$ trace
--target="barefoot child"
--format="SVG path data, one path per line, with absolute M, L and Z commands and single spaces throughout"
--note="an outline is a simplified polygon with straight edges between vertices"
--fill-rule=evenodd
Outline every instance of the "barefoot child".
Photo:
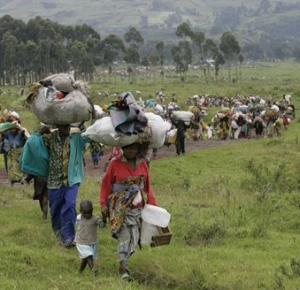
M 104 228 L 106 224 L 102 220 L 101 218 L 96 217 L 93 213 L 93 203 L 89 200 L 82 200 L 80 204 L 80 212 L 82 213 L 77 216 L 76 225 L 76 233 L 75 240 L 77 249 L 79 253 L 79 257 L 81 258 L 81 264 L 79 269 L 79 273 L 82 273 L 85 268 L 88 265 L 93 275 L 96 275 L 96 272 L 94 268 L 94 261 L 97 257 L 97 241 L 98 243 L 97 234 L 97 226 Z

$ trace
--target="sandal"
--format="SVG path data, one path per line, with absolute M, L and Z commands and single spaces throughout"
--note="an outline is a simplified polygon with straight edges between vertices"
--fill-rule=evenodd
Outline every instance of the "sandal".
M 122 273 L 124 274 L 120 274 L 122 275 L 120 276 L 122 280 L 131 281 L 132 280 L 131 276 L 127 273 Z

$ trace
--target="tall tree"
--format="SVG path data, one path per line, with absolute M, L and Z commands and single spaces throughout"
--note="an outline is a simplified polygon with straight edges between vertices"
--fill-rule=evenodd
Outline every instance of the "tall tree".
M 44 60 L 45 70 L 45 76 L 46 76 L 51 73 L 53 73 L 53 64 L 54 62 L 52 57 L 51 57 L 53 45 L 55 41 L 56 36 L 56 32 L 54 28 L 53 23 L 49 20 L 43 23 L 45 24 L 41 27 L 40 34 L 41 32 L 40 39 L 40 40 L 43 45 Z
M 115 35 L 114 34 L 110 34 L 110 35 L 103 39 L 100 44 L 100 50 L 103 58 L 102 61 L 104 65 L 112 67 L 115 69 L 115 66 L 112 64 L 117 61 L 120 54 L 120 53 L 125 52 L 125 46 L 122 39 Z M 116 74 L 114 74 L 115 78 L 114 79 L 116 85 Z M 112 70 L 113 69 L 109 70 L 112 71 Z
M 156 47 L 157 54 L 159 59 L 160 67 L 162 68 L 164 64 L 165 58 L 164 51 L 165 45 L 164 41 L 160 41 L 156 44 L 155 48 Z
M 2 43 L 3 38 L 6 33 L 8 33 L 17 40 L 17 44 L 19 41 L 19 39 L 22 40 L 25 33 L 25 23 L 22 21 L 13 19 L 10 15 L 6 15 L 1 18 L 0 19 L 0 52 L 1 50 L 0 57 L 0 76 L 2 76 L 2 80 L 4 80 L 4 70 L 7 77 L 9 69 L 6 67 L 4 67 L 5 50 L 7 49 L 7 44 L 6 46 L 5 41 Z M 6 54 L 10 54 L 8 50 Z M 7 66 L 7 62 L 6 60 L 6 64 Z M 13 56 L 16 57 L 16 55 Z
M 223 54 L 219 51 L 218 50 L 214 56 L 214 58 L 215 64 L 214 62 L 215 75 L 216 79 L 218 78 L 221 65 L 225 64 L 225 60 Z
M 240 71 L 239 77 L 241 81 L 242 78 L 242 72 L 241 67 L 244 60 L 244 58 L 243 54 L 240 53 L 238 56 L 239 68 L 239 73 Z
M 227 64 L 228 62 L 228 75 L 229 83 L 231 80 L 231 66 L 232 62 L 237 62 L 237 58 L 241 50 L 241 49 L 238 42 L 233 34 L 229 31 L 226 32 L 225 31 L 221 37 L 220 48 L 221 52 L 222 51 L 226 61 Z
M 125 54 L 124 59 L 127 63 L 134 64 L 139 64 L 140 56 L 139 52 L 138 52 L 137 48 L 133 47 L 129 47 L 125 50 Z
M 22 76 L 23 80 L 22 81 L 24 86 L 26 83 L 26 77 L 30 72 L 35 71 L 36 67 L 38 64 L 36 61 L 37 51 L 38 53 L 38 48 L 37 44 L 33 41 L 27 41 L 26 43 L 22 42 L 19 44 L 17 56 L 19 65 L 20 65 L 20 69 Z
M 125 52 L 125 46 L 122 39 L 117 36 L 113 34 L 111 34 L 105 38 L 101 41 L 100 48 L 102 52 L 103 56 L 103 61 L 108 64 L 112 64 L 113 62 L 117 61 L 118 57 L 121 52 Z
M 186 73 L 188 69 L 188 65 L 191 64 L 192 60 L 192 52 L 190 44 L 190 42 L 186 41 L 180 41 L 178 45 L 172 47 L 171 51 L 173 58 L 173 59 L 176 64 L 176 68 L 178 72 L 182 72 L 186 74 Z
M 17 50 L 18 46 L 18 42 L 17 38 L 13 36 L 10 32 L 6 32 L 3 36 L 1 42 L 1 46 L 3 49 L 2 53 L 3 55 L 3 66 L 4 82 L 7 83 L 11 84 L 12 81 L 15 74 L 16 57 Z
M 206 82 L 208 83 L 208 77 L 211 65 L 210 59 L 214 59 L 218 52 L 218 48 L 215 42 L 211 39 L 206 39 L 203 46 L 203 61 L 205 65 L 203 67 L 203 71 Z
M 144 40 L 140 33 L 136 28 L 132 27 L 124 35 L 124 39 L 127 44 L 128 42 L 130 46 L 126 49 L 124 60 L 130 64 L 132 65 L 137 64 L 138 64 L 140 59 L 139 46 L 140 44 L 144 43 Z M 130 71 L 133 71 L 132 67 Z M 131 82 L 135 81 L 133 80 L 133 78 Z M 132 72 L 131 75 L 133 75 Z
M 181 23 L 181 24 L 177 26 L 176 33 L 175 31 L 176 36 L 183 38 L 185 41 L 185 39 L 187 36 L 191 38 L 193 37 L 193 32 L 189 25 L 185 22 Z
M 148 58 L 150 63 L 154 68 L 153 76 L 154 84 L 156 84 L 156 67 L 157 63 L 159 60 L 159 56 L 158 56 L 156 51 L 153 50 L 149 55 Z
M 125 53 L 124 60 L 128 63 L 132 65 L 136 65 L 139 64 L 140 59 L 140 55 L 138 49 L 132 45 L 125 50 Z M 130 82 L 133 83 L 134 81 L 134 76 L 133 69 L 128 67 L 129 76 L 133 77 L 132 78 Z
M 198 62 L 199 62 L 201 69 L 203 69 L 204 61 L 203 45 L 205 40 L 205 34 L 203 32 L 199 31 L 195 32 L 194 32 L 192 37 L 192 41 L 197 50 L 197 56 L 199 56 Z
M 164 41 L 160 41 L 156 44 L 155 48 L 156 47 L 157 54 L 159 59 L 160 67 L 160 72 L 162 83 L 163 85 L 164 77 L 164 71 L 163 67 L 165 60 L 165 56 L 164 51 L 165 45 Z
M 93 72 L 94 70 L 94 65 L 91 58 L 87 53 L 85 48 L 85 44 L 79 41 L 74 41 L 73 43 L 68 46 L 69 55 L 69 59 L 75 72 L 76 76 L 78 75 L 89 74 Z
M 144 40 L 140 33 L 136 28 L 132 27 L 131 27 L 128 32 L 127 31 L 124 35 L 124 38 L 125 42 L 130 44 L 132 46 L 139 48 L 139 45 L 143 43 L 144 41 Z
M 86 24 L 81 24 L 83 25 L 76 25 L 74 30 L 75 32 L 75 39 L 79 41 L 84 42 L 89 38 L 91 37 L 96 39 L 100 40 L 101 38 L 98 32 L 96 31 L 90 26 Z
M 25 32 L 26 27 L 25 23 L 21 20 L 17 20 L 13 18 L 9 15 L 6 15 L 1 18 L 0 19 L 0 40 L 6 32 L 8 32 L 19 40 L 23 40 L 25 35 L 26 35 L 26 30 Z

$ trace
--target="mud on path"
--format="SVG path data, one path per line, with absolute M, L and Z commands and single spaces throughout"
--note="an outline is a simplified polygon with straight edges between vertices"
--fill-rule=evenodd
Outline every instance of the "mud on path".
M 193 151 L 201 150 L 217 146 L 221 146 L 230 142 L 235 142 L 232 140 L 202 140 L 196 141 L 188 139 L 186 141 L 186 154 Z M 85 172 L 86 176 L 98 178 L 104 173 L 104 168 L 105 164 L 108 160 L 108 151 L 102 156 L 98 166 L 95 167 L 92 162 L 91 156 L 89 154 L 87 149 L 87 153 L 85 155 L 86 166 L 85 167 Z M 176 156 L 176 150 L 174 145 L 170 145 L 169 147 L 165 146 L 159 148 L 156 155 L 155 160 L 167 157 Z M 7 178 L 7 174 L 4 168 L 0 168 L 0 184 L 10 186 L 10 184 Z M 13 186 L 21 185 L 17 183 Z M 0 156 L 1 159 L 4 156 Z

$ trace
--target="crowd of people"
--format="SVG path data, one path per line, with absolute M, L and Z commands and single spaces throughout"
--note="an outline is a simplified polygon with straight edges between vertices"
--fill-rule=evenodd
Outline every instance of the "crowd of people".
M 117 257 L 119 264 L 120 277 L 124 280 L 131 280 L 130 270 L 128 265 L 129 259 L 138 245 L 141 222 L 141 210 L 146 203 L 157 205 L 151 186 L 148 163 L 141 155 L 144 149 L 138 143 L 116 148 L 111 152 L 111 157 L 101 184 L 99 197 L 102 216 L 98 217 L 93 214 L 93 203 L 89 200 L 81 200 L 79 210 L 81 214 L 77 215 L 77 199 L 80 187 L 84 177 L 84 165 L 83 158 L 86 145 L 90 144 L 90 151 L 93 164 L 97 166 L 103 152 L 104 147 L 81 135 L 81 131 L 77 128 L 73 128 L 69 125 L 57 125 L 54 130 L 43 126 L 39 132 L 34 132 L 29 136 L 25 136 L 25 129 L 20 125 L 20 119 L 18 125 L 12 125 L 1 132 L 7 154 L 7 167 L 8 177 L 13 183 L 29 184 L 33 179 L 33 199 L 39 200 L 43 221 L 47 223 L 48 211 L 49 206 L 51 218 L 51 227 L 59 243 L 67 249 L 76 247 L 81 261 L 78 272 L 82 273 L 87 264 L 93 275 L 98 274 L 93 262 L 97 257 L 97 227 L 103 228 L 109 222 L 112 237 L 118 240 L 117 251 Z
M 295 108 L 291 101 L 292 101 L 291 95 L 284 95 L 279 100 L 275 101 L 270 98 L 266 99 L 258 96 L 242 96 L 238 95 L 230 98 L 217 96 L 212 97 L 208 95 L 204 96 L 195 95 L 187 100 L 187 108 L 183 111 L 188 111 L 192 112 L 194 116 L 190 122 L 179 121 L 175 122 L 172 118 L 172 112 L 183 110 L 173 99 L 168 105 L 161 105 L 156 103 L 155 100 L 144 102 L 146 107 L 154 109 L 166 120 L 172 122 L 172 127 L 169 133 L 166 141 L 166 145 L 175 144 L 176 152 L 179 155 L 185 153 L 184 146 L 184 141 L 187 136 L 195 141 L 206 140 L 223 140 L 230 139 L 235 140 L 243 138 L 256 138 L 280 136 L 282 129 L 287 129 L 291 122 L 295 117 Z M 207 114 L 207 110 L 215 110 L 213 117 L 208 118 Z
M 7 175 L 12 186 L 16 183 L 27 184 L 33 180 L 34 193 L 33 199 L 38 200 L 41 208 L 43 221 L 48 222 L 48 207 L 51 215 L 51 226 L 54 234 L 60 244 L 67 249 L 76 247 L 81 261 L 79 268 L 79 274 L 88 266 L 92 274 L 96 276 L 94 261 L 97 257 L 97 228 L 105 228 L 108 222 L 112 238 L 117 239 L 117 257 L 120 277 L 124 280 L 132 280 L 129 264 L 130 258 L 139 245 L 139 241 L 141 225 L 141 212 L 145 204 L 158 205 L 152 188 L 149 171 L 149 165 L 151 158 L 156 154 L 157 148 L 149 148 L 147 143 L 142 144 L 137 142 L 121 146 L 114 146 L 109 156 L 101 183 L 99 196 L 101 212 L 100 217 L 93 215 L 93 203 L 89 200 L 81 200 L 79 207 L 80 215 L 77 214 L 77 199 L 79 194 L 80 186 L 84 179 L 84 157 L 87 143 L 93 164 L 96 168 L 104 152 L 104 145 L 83 135 L 80 127 L 73 127 L 69 124 L 58 124 L 51 128 L 42 125 L 39 132 L 32 132 L 31 136 L 26 129 L 22 126 L 20 117 L 14 110 L 6 110 L 1 117 L 1 153 L 3 153 Z M 271 126 L 274 132 L 279 132 L 279 127 L 288 125 L 287 115 L 275 104 L 271 104 L 263 113 L 252 102 L 247 102 L 247 107 L 236 103 L 229 107 L 221 106 L 210 122 L 205 122 L 202 115 L 203 103 L 199 103 L 199 99 L 195 98 L 193 103 L 187 110 L 183 110 L 180 119 L 176 113 L 181 109 L 174 100 L 164 108 L 158 105 L 155 100 L 147 100 L 145 110 L 152 111 L 171 124 L 170 131 L 176 132 L 171 137 L 166 133 L 164 145 L 174 144 L 176 155 L 185 155 L 185 139 L 188 134 L 196 141 L 207 138 L 211 139 L 215 136 L 220 139 L 236 139 L 249 137 L 250 131 L 254 130 L 256 136 L 262 136 L 265 129 Z

